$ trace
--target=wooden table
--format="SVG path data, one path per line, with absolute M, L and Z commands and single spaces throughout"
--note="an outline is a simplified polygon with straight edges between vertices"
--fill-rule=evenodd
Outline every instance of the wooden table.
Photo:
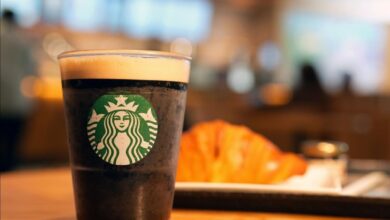
M 7 220 L 26 219 L 32 220 L 37 219 L 64 220 L 75 219 L 75 211 L 73 201 L 73 196 L 70 171 L 68 168 L 54 168 L 50 169 L 46 169 L 27 171 L 19 171 L 7 173 L 1 175 L 1 219 Z M 200 219 L 215 220 L 253 220 L 257 219 L 272 220 L 280 219 L 293 220 L 298 220 L 317 219 L 321 220 L 328 219 L 353 219 L 351 218 L 325 217 L 309 215 L 283 214 L 275 213 L 234 212 L 230 211 L 215 211 L 193 210 L 173 210 L 171 217 L 172 220 L 196 220 Z

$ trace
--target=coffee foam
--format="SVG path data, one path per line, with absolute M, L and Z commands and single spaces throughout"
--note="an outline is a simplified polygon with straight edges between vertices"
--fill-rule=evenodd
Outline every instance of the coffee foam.
M 63 80 L 72 79 L 118 79 L 141 80 L 170 81 L 187 83 L 189 79 L 189 75 L 190 63 L 189 58 L 171 53 L 162 52 L 142 51 L 80 51 L 76 52 L 70 52 L 62 54 L 59 57 L 61 71 Z

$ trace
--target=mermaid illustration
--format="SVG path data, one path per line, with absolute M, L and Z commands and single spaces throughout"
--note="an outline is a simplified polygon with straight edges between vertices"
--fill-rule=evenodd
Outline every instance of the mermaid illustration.
M 126 110 L 112 111 L 104 117 L 103 122 L 105 132 L 101 139 L 101 142 L 97 145 L 97 149 L 101 155 L 102 159 L 110 163 L 118 165 L 126 165 L 134 163 L 140 160 L 144 157 L 143 152 L 149 152 L 149 143 L 144 140 L 140 132 L 141 122 L 141 118 L 133 112 Z
M 87 125 L 87 131 L 88 139 L 94 152 L 102 159 L 110 164 L 119 165 L 126 165 L 133 164 L 139 161 L 149 153 L 153 146 L 157 137 L 158 129 L 158 124 L 154 110 L 151 105 L 146 99 L 139 95 L 102 95 L 95 103 L 92 109 Z

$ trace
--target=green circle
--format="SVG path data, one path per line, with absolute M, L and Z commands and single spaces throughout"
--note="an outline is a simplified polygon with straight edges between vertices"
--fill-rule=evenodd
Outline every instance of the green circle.
M 89 114 L 87 125 L 87 136 L 90 144 L 94 152 L 103 160 L 114 165 L 128 165 L 133 164 L 143 159 L 151 150 L 156 140 L 158 132 L 158 126 L 157 115 L 153 107 L 150 102 L 140 95 L 122 94 L 117 94 L 113 95 L 107 94 L 98 98 L 93 105 Z

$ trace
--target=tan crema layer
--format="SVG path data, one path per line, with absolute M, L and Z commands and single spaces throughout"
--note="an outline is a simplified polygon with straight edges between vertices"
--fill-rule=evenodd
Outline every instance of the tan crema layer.
M 141 80 L 170 81 L 188 83 L 190 66 L 190 58 L 173 53 L 152 51 L 120 50 L 91 50 L 89 51 L 78 51 L 66 52 L 60 55 L 59 58 L 62 77 L 63 80 L 70 79 L 118 79 Z

